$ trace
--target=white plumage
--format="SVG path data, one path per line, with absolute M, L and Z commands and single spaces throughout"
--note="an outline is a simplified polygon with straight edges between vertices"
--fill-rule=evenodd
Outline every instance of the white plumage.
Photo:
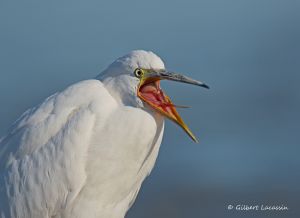
M 95 79 L 79 82 L 49 97 L 39 105 L 25 112 L 12 126 L 6 135 L 0 141 L 0 217 L 5 218 L 15 217 L 26 218 L 70 217 L 87 218 L 119 218 L 124 217 L 134 200 L 144 179 L 150 172 L 154 165 L 162 138 L 164 126 L 163 116 L 145 104 L 136 94 L 140 80 L 132 74 L 136 68 L 155 69 L 164 69 L 164 65 L 160 58 L 151 52 L 141 51 L 134 51 L 129 54 L 117 60 Z

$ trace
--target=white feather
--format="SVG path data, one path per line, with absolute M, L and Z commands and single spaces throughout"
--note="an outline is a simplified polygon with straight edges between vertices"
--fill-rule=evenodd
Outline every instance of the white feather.
M 153 53 L 141 51 L 136 51 L 124 57 L 119 59 L 99 77 L 103 82 L 99 80 L 89 80 L 80 82 L 69 87 L 63 91 L 51 96 L 38 106 L 25 112 L 13 125 L 6 136 L 0 140 L 0 216 L 4 218 L 15 217 L 25 218 L 62 217 L 82 217 L 119 218 L 124 217 L 127 210 L 131 206 L 142 183 L 153 167 L 157 156 L 163 133 L 163 118 L 159 115 L 144 107 L 135 94 L 136 82 L 130 75 L 130 71 L 137 66 L 143 66 L 147 63 L 151 67 L 164 68 L 162 61 Z M 112 73 L 108 73 L 110 68 Z M 119 74 L 116 73 L 119 68 Z

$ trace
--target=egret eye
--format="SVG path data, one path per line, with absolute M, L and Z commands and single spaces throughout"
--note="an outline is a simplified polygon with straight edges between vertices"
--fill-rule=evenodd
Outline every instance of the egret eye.
M 142 69 L 138 68 L 136 70 L 135 68 L 134 74 L 137 78 L 141 78 L 143 74 L 143 73 Z

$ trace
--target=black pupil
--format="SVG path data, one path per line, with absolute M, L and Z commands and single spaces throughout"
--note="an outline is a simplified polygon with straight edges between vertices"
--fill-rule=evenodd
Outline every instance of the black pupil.
M 137 70 L 137 75 L 140 76 L 141 75 L 141 71 L 139 70 Z

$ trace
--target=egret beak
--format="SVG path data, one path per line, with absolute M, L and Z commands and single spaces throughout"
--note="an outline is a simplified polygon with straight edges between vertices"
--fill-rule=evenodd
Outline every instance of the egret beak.
M 138 69 L 142 72 L 140 76 L 140 82 L 137 95 L 145 102 L 157 111 L 168 118 L 173 121 L 181 127 L 190 137 L 193 141 L 198 142 L 197 138 L 194 135 L 188 127 L 184 122 L 178 113 L 176 109 L 177 106 L 173 104 L 171 100 L 163 91 L 160 87 L 160 80 L 170 80 L 190 84 L 200 86 L 208 89 L 208 86 L 202 82 L 198 81 L 177 73 L 169 72 L 164 70 L 160 70 Z

